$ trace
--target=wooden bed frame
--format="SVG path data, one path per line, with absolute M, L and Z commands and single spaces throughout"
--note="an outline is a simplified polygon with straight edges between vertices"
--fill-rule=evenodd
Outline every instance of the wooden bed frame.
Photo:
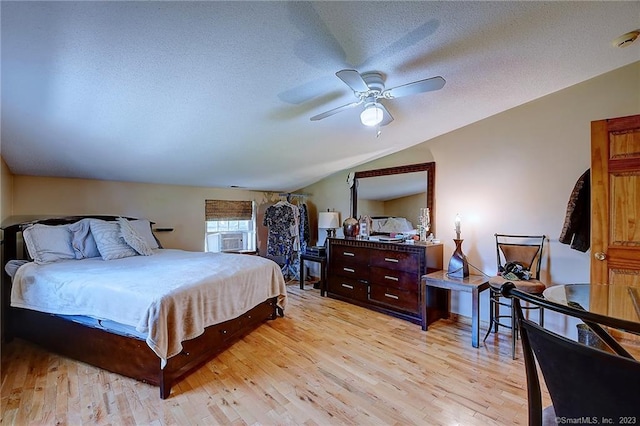
M 91 365 L 160 387 L 160 398 L 165 399 L 169 396 L 172 385 L 181 380 L 268 320 L 275 319 L 278 313 L 283 314 L 276 304 L 276 298 L 268 299 L 237 318 L 205 328 L 204 334 L 183 343 L 183 352 L 168 359 L 164 369 L 160 369 L 160 359 L 149 347 L 144 340 L 117 334 L 71 321 L 55 315 L 10 306 L 11 280 L 4 270 L 4 267 L 9 260 L 17 259 L 19 244 L 25 258 L 26 249 L 22 243 L 18 241 L 18 234 L 29 225 L 36 223 L 55 225 L 72 223 L 87 217 L 114 221 L 116 216 L 75 216 L 42 220 L 12 225 L 4 229 L 4 246 L 2 297 L 2 310 L 3 342 L 9 342 L 15 337 L 30 341 L 48 350 Z

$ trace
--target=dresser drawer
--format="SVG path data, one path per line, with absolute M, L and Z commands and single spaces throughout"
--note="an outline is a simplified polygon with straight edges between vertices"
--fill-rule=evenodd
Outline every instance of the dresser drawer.
M 371 251 L 364 248 L 358 247 L 353 247 L 336 244 L 330 246 L 331 252 L 330 256 L 333 262 L 343 262 L 352 264 L 357 263 L 365 265 L 369 264 L 369 252 Z
M 371 285 L 369 299 L 373 301 L 399 309 L 417 314 L 420 312 L 419 299 L 419 294 L 416 292 L 411 292 L 399 290 L 395 288 L 377 285 Z
M 395 251 L 372 250 L 370 256 L 370 265 L 384 268 L 400 270 L 414 272 L 412 271 L 418 272 L 419 264 L 418 256 L 414 253 Z
M 352 259 L 341 259 L 337 260 L 332 260 L 332 261 L 329 267 L 330 274 L 339 275 L 345 277 L 350 277 L 354 279 L 367 280 L 369 275 L 369 268 L 367 263 L 362 263 L 356 262 Z
M 371 284 L 374 284 L 398 289 L 413 292 L 419 292 L 419 278 L 418 274 L 391 269 L 378 267 L 371 267 L 370 270 L 369 280 Z
M 328 292 L 340 295 L 347 298 L 366 302 L 368 298 L 368 285 L 353 279 L 343 277 L 335 276 L 333 277 L 329 277 L 328 284 Z

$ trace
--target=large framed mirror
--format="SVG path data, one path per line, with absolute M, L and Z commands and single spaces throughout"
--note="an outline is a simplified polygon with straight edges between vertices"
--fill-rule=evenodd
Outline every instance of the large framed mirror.
M 420 208 L 426 207 L 430 209 L 431 225 L 430 232 L 435 233 L 435 204 L 435 162 L 429 162 L 374 170 L 354 172 L 354 179 L 351 189 L 351 217 L 358 218 L 363 215 L 374 217 L 388 216 L 393 217 L 404 217 L 412 223 L 417 226 Z

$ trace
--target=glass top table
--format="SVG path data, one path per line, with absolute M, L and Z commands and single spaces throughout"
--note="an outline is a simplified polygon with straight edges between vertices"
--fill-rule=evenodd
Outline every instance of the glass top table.
M 621 285 L 589 284 L 565 284 L 548 287 L 543 293 L 544 298 L 550 301 L 614 318 L 640 323 L 640 288 Z
M 572 310 L 585 311 L 618 320 L 624 320 L 627 324 L 621 328 L 637 335 L 632 338 L 634 343 L 634 352 L 637 352 L 638 336 L 640 336 L 640 288 L 621 285 L 589 284 L 567 284 L 548 287 L 543 293 L 543 297 L 550 302 L 567 306 Z M 620 334 L 612 332 L 608 327 L 603 327 L 596 323 L 585 321 L 585 324 L 604 342 L 619 355 L 633 359 L 634 358 L 621 343 L 630 343 L 628 339 L 620 340 Z

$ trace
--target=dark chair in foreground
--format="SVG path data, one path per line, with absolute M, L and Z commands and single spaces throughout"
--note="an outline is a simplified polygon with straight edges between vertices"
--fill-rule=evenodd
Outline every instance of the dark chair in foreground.
M 635 360 L 604 331 L 604 327 L 640 334 L 640 323 L 620 320 L 557 304 L 517 289 L 513 283 L 506 283 L 501 290 L 503 296 L 511 298 L 518 326 L 520 330 L 527 381 L 528 397 L 529 425 L 556 424 L 556 419 L 597 419 L 598 424 L 610 419 L 612 424 L 620 424 L 627 418 L 637 420 L 640 413 L 640 363 Z M 611 345 L 611 352 L 594 348 L 556 334 L 523 317 L 521 301 L 580 319 Z M 553 406 L 542 411 L 540 384 L 536 360 L 552 401 Z
M 518 335 L 518 330 L 514 320 L 515 316 L 509 301 L 501 297 L 500 288 L 506 281 L 512 281 L 518 289 L 531 294 L 541 295 L 547 286 L 540 279 L 540 274 L 543 248 L 546 235 L 533 235 L 495 234 L 496 242 L 496 250 L 498 275 L 489 278 L 490 300 L 490 323 L 484 341 L 492 331 L 497 334 L 499 326 L 512 329 L 512 358 L 516 359 L 516 343 Z M 508 308 L 508 315 L 500 315 L 500 306 Z M 539 324 L 543 324 L 543 310 L 539 309 Z M 504 272 L 510 272 L 511 278 L 499 275 Z M 527 307 L 523 309 L 532 309 Z

